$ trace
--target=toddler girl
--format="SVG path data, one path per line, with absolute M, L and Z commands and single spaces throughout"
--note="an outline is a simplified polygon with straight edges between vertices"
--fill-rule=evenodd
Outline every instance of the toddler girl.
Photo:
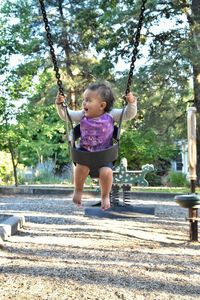
M 80 149 L 84 151 L 99 151 L 107 148 L 111 146 L 114 127 L 114 122 L 119 122 L 121 117 L 122 109 L 112 109 L 115 100 L 111 89 L 107 84 L 101 83 L 93 83 L 88 86 L 84 92 L 83 97 L 82 110 L 76 111 L 68 109 L 69 114 L 72 120 L 76 122 L 80 122 L 81 137 L 80 140 Z M 99 182 L 101 190 L 101 206 L 102 210 L 110 209 L 110 193 L 112 186 L 113 177 L 112 162 L 99 168 Z M 82 194 L 85 181 L 90 171 L 88 166 L 76 164 L 74 176 L 74 182 L 75 188 L 74 190 L 73 201 L 76 205 L 81 206 Z M 135 117 L 137 110 L 137 99 L 131 92 L 125 97 L 128 103 L 124 111 L 123 120 L 129 120 Z M 56 105 L 57 111 L 60 117 L 65 121 L 65 112 L 63 107 L 64 97 L 58 93 L 56 100 Z

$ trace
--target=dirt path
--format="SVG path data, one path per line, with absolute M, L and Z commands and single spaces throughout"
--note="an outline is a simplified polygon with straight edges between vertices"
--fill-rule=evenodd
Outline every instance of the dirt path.
M 25 300 L 74 300 L 116 300 L 120 299 L 125 300 L 142 299 L 146 300 L 169 299 L 200 299 L 200 243 L 188 243 L 188 233 L 189 225 L 185 220 L 186 210 L 179 207 L 173 202 L 167 201 L 135 201 L 140 205 L 153 205 L 156 209 L 155 217 L 139 217 L 128 219 L 101 219 L 84 217 L 84 211 L 75 209 L 69 198 L 53 196 L 4 196 L 0 195 L 0 212 L 5 213 L 22 214 L 26 221 L 24 228 L 16 235 L 9 237 L 0 250 L 0 300 L 14 299 Z M 85 205 L 92 204 L 87 198 Z

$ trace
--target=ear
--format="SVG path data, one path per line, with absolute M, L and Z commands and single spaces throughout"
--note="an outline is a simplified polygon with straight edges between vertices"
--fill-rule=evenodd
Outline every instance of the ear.
M 102 101 L 100 106 L 102 109 L 103 110 L 106 108 L 107 104 L 105 101 Z

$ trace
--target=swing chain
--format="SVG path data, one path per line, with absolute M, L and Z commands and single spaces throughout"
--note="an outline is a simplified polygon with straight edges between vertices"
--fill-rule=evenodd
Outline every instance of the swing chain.
M 147 1 L 148 0 L 142 0 L 142 4 L 140 10 L 139 20 L 137 26 L 136 32 L 134 35 L 133 47 L 134 46 L 132 53 L 132 57 L 130 67 L 127 84 L 125 95 L 126 95 L 130 92 L 130 88 L 132 83 L 133 72 L 135 67 L 135 62 L 137 57 L 138 51 L 139 42 L 140 38 L 141 30 L 143 22 L 145 9 L 145 5 Z M 64 91 L 61 79 L 60 80 L 60 75 L 56 57 L 55 52 L 53 45 L 52 35 L 51 34 L 48 20 L 44 3 L 44 0 L 39 0 L 43 17 L 43 19 L 45 26 L 46 33 L 48 44 L 50 48 L 50 52 L 56 76 L 59 93 L 64 96 Z
M 55 76 L 56 74 L 57 83 L 60 95 L 64 96 L 64 91 L 61 79 L 59 78 L 61 77 L 60 75 L 58 66 L 56 57 L 55 52 L 53 45 L 52 35 L 51 34 L 49 25 L 48 18 L 47 16 L 45 7 L 44 2 L 43 0 L 39 0 L 43 17 L 43 19 L 45 26 L 46 34 L 51 56 L 54 68 Z
M 140 37 L 142 27 L 144 18 L 144 14 L 146 7 L 145 9 L 145 5 L 147 1 L 148 0 L 142 0 L 142 4 L 140 10 L 139 20 L 137 26 L 136 32 L 134 35 L 133 41 L 133 45 L 134 47 L 132 52 L 132 56 L 129 73 L 128 77 L 127 86 L 125 94 L 126 95 L 130 92 L 130 88 L 132 83 L 133 72 L 135 67 L 135 63 L 137 56 L 139 50 L 138 49 Z

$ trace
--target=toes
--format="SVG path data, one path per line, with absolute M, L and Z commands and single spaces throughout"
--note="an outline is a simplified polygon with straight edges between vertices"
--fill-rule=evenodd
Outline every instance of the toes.
M 77 205 L 79 207 L 83 206 L 82 205 L 81 202 L 82 194 L 81 193 L 75 192 L 72 199 L 73 203 Z
M 110 208 L 110 203 L 109 202 L 107 203 L 102 202 L 101 204 L 101 208 L 102 210 L 106 210 Z

